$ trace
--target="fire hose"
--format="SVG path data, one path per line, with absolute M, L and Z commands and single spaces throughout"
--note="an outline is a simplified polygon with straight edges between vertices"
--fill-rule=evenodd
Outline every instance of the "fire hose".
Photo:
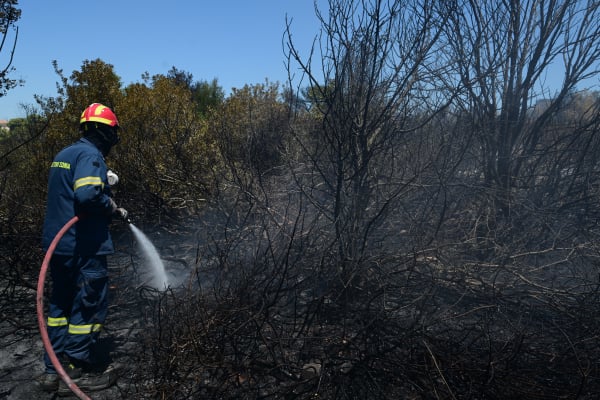
M 48 335 L 46 323 L 44 315 L 44 306 L 43 302 L 44 286 L 49 263 L 51 258 L 58 243 L 66 232 L 80 219 L 77 215 L 70 220 L 61 228 L 52 241 L 45 255 L 41 268 L 38 280 L 36 301 L 37 305 L 37 315 L 38 323 L 44 347 L 52 363 L 60 377 L 73 393 L 83 400 L 91 400 L 74 382 L 65 371 L 55 353 Z

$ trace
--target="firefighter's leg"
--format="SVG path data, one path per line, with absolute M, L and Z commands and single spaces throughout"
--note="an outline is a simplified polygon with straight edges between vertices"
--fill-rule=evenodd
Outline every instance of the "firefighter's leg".
M 108 307 L 108 273 L 106 256 L 81 257 L 78 282 L 79 290 L 74 300 L 68 327 L 68 340 L 65 346 L 65 352 L 72 360 L 80 362 L 84 368 L 94 363 L 92 348 L 106 319 Z
M 73 298 L 76 290 L 76 269 L 73 258 L 69 256 L 54 255 L 50 262 L 50 271 L 52 283 L 47 320 L 47 332 L 54 351 L 59 359 L 63 355 L 68 333 L 68 327 Z M 56 372 L 47 353 L 44 353 L 44 360 L 46 372 L 52 374 Z

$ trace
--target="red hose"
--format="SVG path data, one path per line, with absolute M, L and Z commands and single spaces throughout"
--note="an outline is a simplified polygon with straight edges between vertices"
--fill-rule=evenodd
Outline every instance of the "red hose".
M 66 231 L 79 220 L 79 216 L 75 216 L 64 225 L 54 238 L 49 247 L 46 253 L 42 264 L 37 287 L 37 294 L 36 298 L 37 304 L 37 315 L 38 323 L 44 347 L 53 365 L 61 378 L 73 393 L 83 400 L 91 400 L 86 394 L 82 392 L 65 371 L 58 359 L 54 351 L 48 335 L 44 313 L 43 297 L 45 280 L 48 267 L 50 260 L 58 243 Z

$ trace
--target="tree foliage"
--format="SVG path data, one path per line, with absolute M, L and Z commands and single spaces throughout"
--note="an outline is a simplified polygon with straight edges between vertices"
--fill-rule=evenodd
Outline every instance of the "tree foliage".
M 115 150 L 115 168 L 123 173 L 125 185 L 122 190 L 141 204 L 146 204 L 148 210 L 165 205 L 171 207 L 194 208 L 210 189 L 209 171 L 215 158 L 214 146 L 206 132 L 206 125 L 196 110 L 196 105 L 192 100 L 190 89 L 176 80 L 158 74 L 143 84 L 132 84 L 125 89 L 125 95 L 119 117 L 128 122 L 123 127 L 122 141 Z
M 264 84 L 247 85 L 240 89 L 234 89 L 232 94 L 226 99 L 221 107 L 215 108 L 209 116 L 209 133 L 218 147 L 223 160 L 230 166 L 231 171 L 247 170 L 259 176 L 282 163 L 280 153 L 286 137 L 288 116 L 286 104 L 280 99 L 279 85 L 268 82 Z

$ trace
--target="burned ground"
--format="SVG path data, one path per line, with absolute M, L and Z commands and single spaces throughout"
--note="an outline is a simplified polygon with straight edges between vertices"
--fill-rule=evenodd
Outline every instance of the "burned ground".
M 218 241 L 215 226 L 198 228 L 190 224 L 171 228 L 142 226 L 181 287 L 160 293 L 150 287 L 132 235 L 120 226 L 114 235 L 118 250 L 109 262 L 112 279 L 110 312 L 101 344 L 110 348 L 113 361 L 124 366 L 116 386 L 89 395 L 94 399 L 285 398 L 371 399 L 382 398 L 433 399 L 595 399 L 600 390 L 600 352 L 597 339 L 599 291 L 580 270 L 556 270 L 547 280 L 531 281 L 522 269 L 484 264 L 451 263 L 443 252 L 372 263 L 350 286 L 342 287 L 328 274 L 313 266 L 310 245 L 296 263 L 273 262 L 260 249 L 260 243 L 247 228 L 232 230 L 243 241 Z M 43 372 L 42 347 L 35 314 L 35 276 L 29 276 L 26 285 L 14 286 L 2 295 L 0 399 L 52 399 L 56 396 L 42 392 L 33 380 Z M 569 290 L 560 289 L 558 275 Z
M 112 361 L 122 366 L 119 380 L 114 387 L 98 392 L 87 394 L 92 398 L 101 399 L 132 398 L 132 382 L 136 369 L 136 355 L 144 345 L 142 337 L 147 328 L 147 309 L 152 307 L 158 292 L 147 285 L 148 273 L 141 264 L 140 254 L 132 235 L 121 227 L 113 237 L 118 244 L 116 255 L 109 257 L 109 266 L 111 278 L 111 300 L 108 319 L 98 347 L 109 348 Z M 42 363 L 43 347 L 37 322 L 35 301 L 36 295 L 35 287 L 38 277 L 32 276 L 27 278 L 27 286 L 14 287 L 6 291 L 2 297 L 0 329 L 1 344 L 0 371 L 0 399 L 54 399 L 57 395 L 45 393 L 38 386 L 34 379 L 45 371 Z M 188 262 L 185 245 L 174 245 L 178 240 L 167 231 L 154 228 L 150 236 L 154 236 L 152 240 L 163 241 L 159 251 L 166 256 L 165 264 L 177 277 Z M 51 283 L 47 278 L 46 291 Z M 188 232 L 180 235 L 192 234 Z

